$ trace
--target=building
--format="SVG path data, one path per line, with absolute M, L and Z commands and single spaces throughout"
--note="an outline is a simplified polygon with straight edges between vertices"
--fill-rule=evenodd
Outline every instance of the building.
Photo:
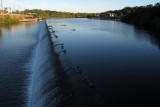
M 119 16 L 115 13 L 109 13 L 108 12 L 107 17 L 116 17 Z
M 95 16 L 98 17 L 100 16 L 100 13 L 95 13 Z
M 8 12 L 8 14 L 12 13 L 12 9 L 10 7 L 6 7 L 5 6 L 4 11 Z

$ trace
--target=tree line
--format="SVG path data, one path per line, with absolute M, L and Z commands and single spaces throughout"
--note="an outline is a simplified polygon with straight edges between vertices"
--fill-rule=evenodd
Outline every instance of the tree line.
M 118 16 L 120 16 L 122 22 L 124 22 L 136 25 L 136 26 L 146 28 L 154 32 L 160 32 L 160 3 L 156 3 L 155 5 L 150 4 L 146 6 L 140 6 L 130 7 L 126 7 L 120 10 L 108 11 L 102 13 L 100 14 L 104 14 L 104 15 L 108 13 L 114 13 Z
M 48 10 L 34 9 L 31 10 L 27 9 L 25 11 L 24 9 L 24 14 L 31 13 L 35 13 L 35 16 L 43 18 L 86 18 L 88 16 L 94 14 L 92 13 L 77 13 L 65 12 L 61 12 Z
M 148 29 L 154 32 L 160 32 L 160 3 L 156 3 L 153 7 L 153 5 L 142 6 L 136 7 L 138 6 L 134 7 L 127 7 L 119 11 L 121 13 L 125 16 L 122 17 L 122 21 L 128 23 L 136 25 L 140 27 L 143 27 Z

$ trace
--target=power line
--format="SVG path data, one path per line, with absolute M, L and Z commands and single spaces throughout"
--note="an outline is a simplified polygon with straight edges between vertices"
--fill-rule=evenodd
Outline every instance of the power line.
M 17 11 L 15 10 L 20 11 L 24 11 L 25 9 L 23 5 L 18 3 L 18 2 L 10 0 L 1 0 L 0 3 L 0 11 L 1 9 L 4 13 L 5 12 L 5 8 L 10 9 L 10 13 L 12 11 Z

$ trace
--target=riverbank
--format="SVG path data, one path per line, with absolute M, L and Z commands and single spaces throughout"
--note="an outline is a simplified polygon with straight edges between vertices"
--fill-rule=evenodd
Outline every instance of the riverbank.
M 15 14 L 0 14 L 0 24 L 7 24 L 12 23 L 23 22 L 27 22 L 38 21 L 38 18 L 35 18 L 31 15 Z

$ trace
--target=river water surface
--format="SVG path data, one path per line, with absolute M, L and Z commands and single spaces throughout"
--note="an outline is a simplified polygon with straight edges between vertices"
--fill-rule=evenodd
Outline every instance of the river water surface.
M 40 24 L 39 22 L 31 23 L 21 23 L 4 25 L 0 25 L 0 106 L 5 107 L 17 106 L 18 107 L 24 106 L 33 107 L 102 107 L 141 107 L 149 105 L 152 106 L 159 107 L 160 95 L 160 51 L 159 49 L 160 45 L 159 39 L 154 36 L 147 31 L 135 28 L 133 25 L 129 25 L 121 22 L 104 20 L 94 20 L 82 18 L 73 18 L 68 19 L 47 19 L 49 25 L 52 25 L 54 32 L 50 29 L 51 34 L 48 31 L 44 21 Z M 94 88 L 87 85 L 84 79 L 87 75 L 87 81 L 94 84 Z M 64 43 L 64 47 L 60 45 Z M 81 70 L 79 73 L 79 66 Z
M 28 66 L 27 68 L 29 62 L 31 58 L 32 52 L 37 42 L 37 37 L 39 29 L 39 23 L 17 23 L 15 24 L 8 24 L 0 25 L 0 105 L 1 107 L 22 106 L 26 105 L 27 99 L 27 92 L 28 82 L 31 72 L 27 70 Z
M 80 19 L 48 19 L 49 25 L 52 25 L 54 27 L 55 33 L 58 37 L 58 42 L 64 43 L 64 47 L 67 51 L 67 55 L 61 56 L 65 59 L 69 59 L 74 65 L 80 66 L 88 77 L 90 81 L 94 82 L 95 88 L 92 90 L 95 90 L 103 100 L 105 102 L 105 106 L 112 107 L 123 107 L 125 106 L 130 107 L 134 107 L 150 105 L 159 105 L 160 95 L 160 63 L 160 59 L 159 40 L 155 38 L 145 30 L 140 30 L 131 25 L 126 24 L 121 22 L 113 21 L 102 20 Z

